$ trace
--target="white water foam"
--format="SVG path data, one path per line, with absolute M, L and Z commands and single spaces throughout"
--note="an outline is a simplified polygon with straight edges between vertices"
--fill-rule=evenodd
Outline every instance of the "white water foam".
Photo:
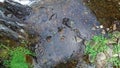
M 19 3 L 23 5 L 30 5 L 34 3 L 35 2 L 37 1 L 35 0 L 12 0 Z M 4 2 L 6 0 L 0 0 L 0 2 Z

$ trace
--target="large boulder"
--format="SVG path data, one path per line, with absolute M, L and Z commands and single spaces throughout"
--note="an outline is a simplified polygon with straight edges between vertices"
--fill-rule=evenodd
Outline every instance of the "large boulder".
M 29 18 L 25 21 L 28 27 L 26 28 L 30 29 L 34 29 L 37 33 L 38 32 L 40 36 L 40 40 L 36 45 L 35 49 L 36 57 L 36 62 L 35 67 L 38 68 L 50 68 L 61 62 L 67 61 L 68 60 L 73 57 L 78 56 L 83 56 L 84 52 L 84 47 L 83 43 L 84 41 L 89 39 L 94 35 L 100 32 L 99 31 L 91 29 L 96 25 L 100 25 L 99 24 L 95 17 L 89 9 L 83 4 L 82 0 L 81 1 L 75 0 L 41 0 L 41 1 L 37 3 L 32 5 L 33 13 Z

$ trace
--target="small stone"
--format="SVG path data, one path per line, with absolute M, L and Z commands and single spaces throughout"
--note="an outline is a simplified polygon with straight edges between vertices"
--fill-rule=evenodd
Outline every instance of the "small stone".
M 120 2 L 118 2 L 118 5 L 120 5 Z
M 76 37 L 76 40 L 78 43 L 82 41 L 82 39 L 78 37 Z
M 106 55 L 102 52 L 100 52 L 99 54 L 98 52 L 96 59 L 97 61 L 101 61 L 106 59 Z
M 106 55 L 102 52 L 101 52 L 97 54 L 96 58 L 96 62 L 97 68 L 104 68 L 104 67 L 106 63 Z
M 111 29 L 107 28 L 105 29 L 108 31 Z
M 23 36 L 19 35 L 18 36 L 19 38 L 23 38 Z
M 91 30 L 96 30 L 96 28 L 94 27 L 92 27 Z
M 100 28 L 103 28 L 103 25 L 100 25 Z
M 101 34 L 102 32 L 102 34 L 106 34 L 105 30 L 102 30 Z
M 96 28 L 99 28 L 99 26 L 96 26 Z
M 116 30 L 117 29 L 116 24 L 113 24 L 113 30 Z
M 118 54 L 114 54 L 113 57 L 118 57 L 119 55 Z
M 12 14 L 8 14 L 7 17 L 12 17 Z
M 120 59 L 120 52 L 118 55 Z
M 110 48 L 109 47 L 106 51 L 106 56 L 111 57 L 113 56 L 113 50 Z
M 88 11 L 85 11 L 84 14 L 88 14 Z
M 26 32 L 22 29 L 20 29 L 20 32 L 24 33 Z

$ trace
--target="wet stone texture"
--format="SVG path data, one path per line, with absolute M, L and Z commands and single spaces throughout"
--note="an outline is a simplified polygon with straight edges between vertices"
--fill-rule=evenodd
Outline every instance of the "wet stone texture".
M 36 40 L 37 42 L 37 39 L 35 37 L 35 34 L 37 38 L 37 33 L 30 29 L 26 29 L 26 26 L 24 20 L 28 18 L 26 17 L 30 15 L 32 11 L 31 11 L 32 9 L 30 7 L 22 5 L 13 1 L 6 0 L 4 3 L 0 3 L 0 43 L 2 43 L 8 44 L 12 46 L 15 45 L 15 46 L 22 42 L 23 40 L 28 41 L 29 41 L 31 37 L 32 39 L 33 44 L 35 42 L 35 38 Z M 7 40 L 7 43 L 6 42 Z
M 53 67 L 57 64 L 61 62 L 65 62 L 71 58 L 74 57 L 78 58 L 79 57 L 83 56 L 84 50 L 84 43 L 83 45 L 84 40 L 88 40 L 89 39 L 94 35 L 99 33 L 99 29 L 98 31 L 94 30 L 90 30 L 96 25 L 99 25 L 95 17 L 88 8 L 85 7 L 85 5 L 83 5 L 82 1 L 74 0 L 41 0 L 39 3 L 33 4 L 32 8 L 33 10 L 33 12 L 29 18 L 25 21 L 27 26 L 27 29 L 32 29 L 39 33 L 40 37 L 40 41 L 35 45 L 35 51 L 36 55 L 35 68 L 49 68 Z

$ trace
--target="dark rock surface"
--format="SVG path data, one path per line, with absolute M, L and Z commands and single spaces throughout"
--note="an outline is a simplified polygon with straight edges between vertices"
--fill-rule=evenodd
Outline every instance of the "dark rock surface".
M 9 0 L 5 0 L 5 1 L 4 3 L 0 3 L 0 39 L 1 37 L 0 42 L 3 43 L 5 39 L 6 40 L 14 40 L 14 42 L 12 43 L 24 40 L 28 41 L 30 38 L 28 38 L 34 35 L 36 35 L 38 34 L 30 29 L 26 29 L 26 26 L 24 20 L 27 19 L 27 15 L 28 16 L 32 13 L 32 9 L 28 6 L 20 4 L 16 2 Z M 14 43 L 13 45 L 15 45 Z
M 31 8 L 29 6 L 23 5 L 20 4 L 11 0 L 5 0 L 4 4 L 4 8 L 6 8 L 6 10 L 7 10 L 13 14 L 18 18 L 21 19 L 25 19 L 25 17 L 31 14 Z
M 58 62 L 63 62 L 67 60 L 68 60 L 74 56 L 82 56 L 84 52 L 84 48 L 83 41 L 86 40 L 90 39 L 92 36 L 98 33 L 99 33 L 99 29 L 98 31 L 91 30 L 95 25 L 99 25 L 95 17 L 88 8 L 84 6 L 82 1 L 74 0 L 41 0 L 39 3 L 35 4 L 32 6 L 33 10 L 33 14 L 25 21 L 28 27 L 26 28 L 30 29 L 34 29 L 37 33 L 38 32 L 40 36 L 40 41 L 36 45 L 35 49 L 36 57 L 36 65 L 35 63 L 36 68 L 50 68 L 54 66 L 54 65 L 60 63 Z M 77 42 L 78 38 L 82 40 L 81 42 Z

